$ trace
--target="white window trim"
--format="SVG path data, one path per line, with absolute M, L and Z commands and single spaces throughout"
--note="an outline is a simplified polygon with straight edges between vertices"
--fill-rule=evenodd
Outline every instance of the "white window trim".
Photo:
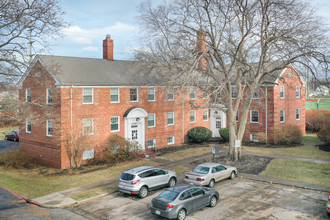
M 83 135 L 94 135 L 94 118 L 83 118 Z M 91 119 L 92 121 L 92 132 L 90 133 L 85 134 L 84 131 L 84 119 Z
M 110 88 L 110 103 L 120 103 L 120 88 Z M 118 101 L 111 101 L 111 89 L 117 89 L 118 91 Z
M 156 139 L 151 139 L 147 141 L 147 144 L 148 149 L 152 148 L 156 148 Z M 153 145 L 151 148 L 148 144 L 149 144 L 149 141 L 153 141 Z
M 259 140 L 254 138 L 256 137 L 256 134 L 255 133 L 250 133 L 250 141 L 255 142 L 259 142 Z
M 202 97 L 203 95 L 203 99 L 207 99 L 208 97 L 208 93 L 207 92 L 203 92 Z M 206 94 L 205 98 L 204 95 L 204 94 Z
M 259 99 L 259 88 L 257 88 L 255 92 L 253 94 L 252 99 Z M 257 94 L 257 96 L 254 95 Z M 256 94 L 256 92 L 257 92 L 257 93 Z
M 280 86 L 280 99 L 285 99 L 285 87 L 284 86 Z M 282 89 L 283 87 L 283 98 L 281 95 L 282 91 L 281 93 Z
M 31 88 L 26 88 L 25 92 L 26 102 L 31 102 L 32 101 L 31 94 Z M 30 95 L 30 101 L 28 101 L 28 90 L 30 94 L 29 97 Z
M 301 118 L 301 113 L 300 108 L 296 108 L 296 119 L 298 122 Z M 299 118 L 297 118 L 297 109 L 299 113 Z
M 296 86 L 296 98 L 301 98 L 301 93 L 300 86 Z M 299 92 L 297 97 L 297 91 L 300 91 Z M 299 90 L 297 90 L 297 89 L 298 89 Z
M 49 126 L 48 121 L 50 121 L 52 122 L 52 131 L 53 129 L 53 120 L 51 119 L 47 119 L 46 122 L 46 136 L 48 137 L 52 137 L 53 135 L 54 134 L 49 134 L 48 131 L 48 127 L 49 129 L 48 124 Z
M 83 104 L 94 104 L 94 88 L 83 88 L 83 93 L 82 91 L 83 95 L 82 93 L 83 99 Z M 85 102 L 84 101 L 84 89 L 92 89 L 92 101 L 87 103 Z
M 236 119 L 235 117 L 236 122 L 239 122 L 239 111 L 237 111 L 236 114 Z
M 110 117 L 110 132 L 113 132 L 111 133 L 116 132 L 120 132 L 120 116 L 114 116 Z M 118 130 L 111 130 L 111 119 L 113 118 L 117 118 L 118 120 Z
M 175 125 L 175 116 L 174 112 L 167 112 L 167 124 L 168 126 L 172 126 Z M 168 118 L 169 114 L 169 113 L 173 113 L 173 124 L 168 124 L 168 122 L 169 116 Z
M 147 94 L 148 102 L 155 102 L 156 100 L 156 95 L 155 88 L 147 88 Z M 153 91 L 153 95 L 154 99 L 153 100 L 149 100 L 149 89 L 152 89 Z
M 190 115 L 190 123 L 196 123 L 196 110 L 191 110 L 190 113 L 189 117 Z M 191 116 L 192 112 L 194 115 L 194 121 L 191 121 Z
M 238 88 L 235 86 L 232 87 L 232 91 L 231 98 L 233 99 L 237 99 L 238 93 Z M 236 96 L 235 97 L 233 96 L 235 93 L 236 91 Z
M 131 96 L 130 98 L 131 94 L 130 92 L 129 95 L 130 101 L 131 103 L 135 103 L 139 102 L 139 88 L 130 88 L 129 91 L 131 91 L 131 89 L 136 89 L 137 93 L 136 91 L 137 99 L 136 101 L 131 101 Z
M 196 89 L 194 88 L 190 88 L 189 91 L 189 96 L 190 100 L 196 100 Z M 194 94 L 194 98 L 191 97 L 191 94 Z M 192 91 L 193 91 L 193 92 L 192 93 Z
M 285 110 L 280 110 L 280 123 L 285 123 L 285 114 Z M 282 122 L 281 119 L 281 115 L 283 111 L 283 119 L 284 119 Z
M 174 101 L 175 97 L 174 99 L 175 96 L 174 93 L 175 95 L 174 89 L 167 89 L 167 100 L 170 101 Z M 168 99 L 168 95 L 171 94 L 173 95 L 173 99 Z M 173 91 L 170 91 L 171 90 Z
M 29 133 L 30 134 L 32 130 L 31 121 L 31 119 L 30 118 L 26 118 L 26 133 Z M 30 131 L 27 130 L 28 125 L 28 121 L 30 126 Z
M 49 102 L 49 90 L 52 90 L 52 88 L 46 88 L 46 104 L 48 105 L 52 105 L 53 103 L 53 101 L 50 103 Z M 52 101 L 53 99 L 53 94 L 51 98 L 52 98 Z
M 171 137 L 167 137 L 167 144 L 170 145 L 176 144 L 175 143 L 175 136 L 169 136 Z M 168 142 L 168 138 L 169 138 L 172 137 L 172 142 Z
M 251 110 L 250 113 L 250 123 L 254 123 L 255 124 L 259 123 L 259 110 Z M 257 122 L 253 122 L 252 119 L 252 112 L 258 112 L 258 121 Z
M 149 125 L 148 121 L 149 123 L 149 119 L 147 116 L 148 119 L 147 124 L 148 124 L 148 128 L 155 128 L 156 126 L 156 114 L 155 113 L 151 113 L 148 115 L 153 115 L 154 117 L 154 125 L 153 126 L 149 126 Z
M 209 113 L 208 109 L 203 109 L 203 121 L 208 121 L 209 119 Z M 204 119 L 204 112 L 206 112 L 206 119 Z

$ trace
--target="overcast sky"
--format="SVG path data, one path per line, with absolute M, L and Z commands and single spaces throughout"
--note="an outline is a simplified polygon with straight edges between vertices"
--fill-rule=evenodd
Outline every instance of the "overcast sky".
M 68 28 L 63 30 L 66 38 L 50 42 L 54 45 L 49 53 L 56 55 L 81 57 L 102 58 L 102 41 L 108 33 L 114 41 L 114 58 L 118 60 L 127 60 L 132 59 L 132 48 L 138 47 L 137 37 L 139 33 L 138 25 L 136 20 L 137 12 L 137 6 L 144 0 L 58 0 L 66 13 L 65 20 L 72 25 Z M 310 0 L 314 7 L 318 8 L 317 13 L 325 17 L 330 25 L 330 0 Z M 161 0 L 153 0 L 156 2 Z

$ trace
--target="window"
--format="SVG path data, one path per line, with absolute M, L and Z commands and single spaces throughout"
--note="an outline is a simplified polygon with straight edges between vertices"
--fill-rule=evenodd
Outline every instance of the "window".
M 237 110 L 236 115 L 236 122 L 239 122 L 239 112 Z
M 26 90 L 26 102 L 31 102 L 31 90 L 32 89 L 28 88 Z
M 179 199 L 182 200 L 188 199 L 192 197 L 190 191 L 191 190 L 186 190 L 188 191 L 183 192 L 180 197 Z
M 168 90 L 167 88 L 167 97 L 168 101 L 173 101 L 174 99 L 174 89 L 173 88 L 169 88 Z
M 93 88 L 83 88 L 83 104 L 93 104 Z
M 208 109 L 204 109 L 203 112 L 203 121 L 208 121 Z
M 52 89 L 51 88 L 47 88 L 46 93 L 46 103 L 50 105 L 53 104 L 53 96 Z
M 119 88 L 111 88 L 110 91 L 110 103 L 120 103 L 120 92 Z
M 208 97 L 208 93 L 207 92 L 203 92 L 203 99 L 207 99 Z
M 204 190 L 199 188 L 194 188 L 190 189 L 190 191 L 192 195 L 192 196 L 196 196 L 203 195 L 205 194 Z
M 155 126 L 155 115 L 156 114 L 152 113 L 148 115 L 148 128 L 156 127 Z
M 254 93 L 252 98 L 254 99 L 258 99 L 259 97 L 259 89 L 257 88 Z
M 138 102 L 138 89 L 136 88 L 131 88 L 130 91 L 130 102 Z
M 280 113 L 280 122 L 283 123 L 285 122 L 285 110 L 281 110 Z
M 53 136 L 53 120 L 51 119 L 47 119 L 46 126 L 46 136 L 51 136 L 49 137 Z
M 118 116 L 113 116 L 115 117 L 111 117 L 110 120 L 110 124 L 111 132 L 116 132 L 120 131 L 120 117 Z
M 237 87 L 232 87 L 232 98 L 235 99 L 236 99 L 238 94 L 238 91 Z
M 27 118 L 26 121 L 26 133 L 31 133 L 31 122 L 30 118 Z
M 163 175 L 165 175 L 166 174 L 164 170 L 160 169 L 156 168 L 158 169 L 155 169 L 153 170 L 154 174 L 154 176 Z
M 174 112 L 168 112 L 167 114 L 168 118 L 167 116 L 168 120 L 167 118 L 168 124 L 169 125 L 174 125 Z
M 155 101 L 155 88 L 148 88 L 148 101 Z
M 195 100 L 196 98 L 196 92 L 195 88 L 190 88 L 190 90 L 189 95 L 191 100 Z
M 259 111 L 257 110 L 251 110 L 250 115 L 250 122 L 253 123 L 258 123 L 259 121 Z
M 296 86 L 296 98 L 300 98 L 300 86 Z
M 83 160 L 93 159 L 94 157 L 94 148 L 86 150 L 83 152 Z
M 259 141 L 257 138 L 257 134 L 253 133 L 251 133 L 250 136 L 250 141 L 256 142 L 260 142 Z
M 93 118 L 87 118 L 83 119 L 83 135 L 93 135 L 94 122 Z
M 196 121 L 196 110 L 192 110 L 191 112 L 190 110 L 190 123 L 195 123 Z
M 283 99 L 285 98 L 285 90 L 284 86 L 281 86 L 280 89 L 280 98 Z
M 156 148 L 156 140 L 154 139 L 150 139 L 152 140 L 148 140 L 147 145 L 148 143 L 148 148 Z
M 296 120 L 300 120 L 300 108 L 297 108 L 296 111 Z
M 167 140 L 168 145 L 174 144 L 175 143 L 175 139 L 174 136 L 170 136 L 172 137 L 168 137 Z

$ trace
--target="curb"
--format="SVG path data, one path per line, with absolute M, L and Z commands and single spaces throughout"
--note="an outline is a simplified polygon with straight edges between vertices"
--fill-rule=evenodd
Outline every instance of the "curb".
M 39 207 L 42 206 L 41 204 L 32 200 L 31 200 L 28 198 L 12 191 L 1 186 L 0 187 L 0 188 L 20 198 L 26 201 L 26 203 L 28 203 L 39 206 Z

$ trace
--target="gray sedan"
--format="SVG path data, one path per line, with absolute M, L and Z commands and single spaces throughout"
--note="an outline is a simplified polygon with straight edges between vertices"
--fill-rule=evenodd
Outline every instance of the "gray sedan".
M 157 197 L 152 199 L 151 206 L 151 213 L 170 219 L 176 219 L 181 220 L 185 219 L 186 215 L 194 211 L 206 206 L 215 207 L 219 198 L 219 193 L 212 189 L 203 187 L 187 185 L 182 185 L 169 188 L 164 191 Z
M 193 171 L 186 174 L 185 177 L 184 181 L 189 184 L 191 184 L 203 186 L 208 186 L 212 188 L 214 186 L 215 182 L 219 181 L 223 179 L 229 178 L 234 179 L 237 174 L 237 170 L 235 167 L 223 165 L 215 163 L 204 163 L 195 167 Z

